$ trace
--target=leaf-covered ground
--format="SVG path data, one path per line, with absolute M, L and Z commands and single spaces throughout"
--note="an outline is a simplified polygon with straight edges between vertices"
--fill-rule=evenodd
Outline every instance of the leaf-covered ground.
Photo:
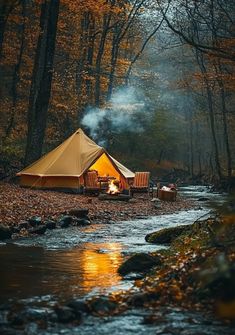
M 128 202 L 118 201 L 101 201 L 95 196 L 89 196 L 51 191 L 22 188 L 14 184 L 0 183 L 0 223 L 11 225 L 17 225 L 20 221 L 24 221 L 33 216 L 40 216 L 43 220 L 49 218 L 56 219 L 62 214 L 67 213 L 70 209 L 79 208 L 85 208 L 89 209 L 89 218 L 95 223 L 100 223 L 107 220 L 107 213 L 112 221 L 126 220 L 138 217 L 138 216 L 168 214 L 182 210 L 186 210 L 195 206 L 194 202 L 178 196 L 176 202 L 161 202 L 161 208 L 157 209 L 151 201 L 151 197 L 146 194 L 135 194 L 133 199 Z

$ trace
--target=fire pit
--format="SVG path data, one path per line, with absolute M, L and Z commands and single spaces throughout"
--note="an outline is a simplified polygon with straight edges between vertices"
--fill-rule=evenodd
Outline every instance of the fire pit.
M 102 193 L 98 195 L 99 200 L 119 201 L 129 201 L 130 197 L 131 199 L 130 195 L 118 193 L 119 194 L 112 194 Z
M 99 200 L 103 200 L 120 201 L 129 201 L 130 197 L 131 199 L 130 195 L 126 194 L 122 194 L 119 189 L 118 186 L 117 182 L 114 181 L 116 180 L 110 180 L 108 189 L 106 193 L 103 193 L 99 194 Z

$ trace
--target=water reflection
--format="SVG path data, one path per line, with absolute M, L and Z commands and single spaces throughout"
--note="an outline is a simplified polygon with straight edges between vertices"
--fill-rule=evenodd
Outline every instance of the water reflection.
M 117 268 L 122 261 L 122 255 L 137 252 L 151 252 L 163 247 L 146 243 L 144 236 L 158 229 L 183 224 L 190 224 L 210 211 L 204 203 L 200 204 L 200 208 L 167 215 L 160 215 L 156 217 L 151 217 L 146 220 L 136 220 L 110 225 L 95 224 L 85 227 L 72 227 L 68 229 L 58 229 L 46 232 L 45 235 L 17 240 L 8 245 L 0 245 L 0 302 L 6 301 L 10 298 L 15 299 L 52 295 L 61 299 L 67 299 L 74 295 L 82 296 L 117 288 L 126 288 L 130 286 L 130 282 L 122 281 L 116 272 Z M 191 190 L 185 187 L 184 192 L 188 193 L 187 197 L 192 197 L 199 189 Z M 208 194 L 210 198 L 216 196 Z
M 95 289 L 101 292 L 119 284 L 121 279 L 116 270 L 122 261 L 121 250 L 121 245 L 117 243 L 83 243 L 76 248 L 69 250 L 49 251 L 39 247 L 20 247 L 12 244 L 0 248 L 0 260 L 1 264 L 0 285 L 0 302 L 6 301 L 10 298 L 14 300 L 21 298 L 28 298 L 36 295 L 41 296 L 50 294 L 55 295 L 61 299 L 66 299 L 72 295 L 81 296 L 89 293 Z
M 95 285 L 96 288 L 105 289 L 105 288 L 117 285 L 121 279 L 117 272 L 117 267 L 122 263 L 121 249 L 120 244 L 116 243 L 107 243 L 99 244 L 97 249 L 94 244 L 90 243 L 86 243 L 86 250 L 83 250 L 80 265 L 82 269 L 83 278 L 82 285 L 84 289 L 84 292 L 89 292 Z

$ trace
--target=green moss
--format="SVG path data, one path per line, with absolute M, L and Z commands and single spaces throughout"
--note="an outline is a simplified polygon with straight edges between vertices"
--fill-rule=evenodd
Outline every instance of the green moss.
M 165 228 L 153 233 L 146 235 L 145 240 L 150 243 L 161 244 L 169 244 L 179 236 L 186 232 L 187 232 L 191 229 L 191 225 L 182 225 L 180 226 L 173 227 L 167 228 Z

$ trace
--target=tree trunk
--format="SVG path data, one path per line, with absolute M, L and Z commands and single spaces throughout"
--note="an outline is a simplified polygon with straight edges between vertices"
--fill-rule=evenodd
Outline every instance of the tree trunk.
M 91 21 L 89 28 L 88 44 L 87 57 L 87 65 L 86 63 L 87 72 L 89 77 L 85 82 L 86 86 L 86 90 L 87 100 L 90 101 L 91 101 L 92 97 L 92 82 L 91 77 L 93 73 L 93 69 L 92 69 L 94 54 L 94 50 L 95 44 L 94 46 L 95 40 L 95 18 L 93 17 L 92 16 Z
M 106 39 L 108 32 L 110 22 L 111 18 L 111 14 L 106 15 L 105 13 L 103 20 L 103 25 L 102 32 L 100 40 L 99 47 L 96 60 L 95 75 L 96 73 L 95 86 L 95 104 L 98 108 L 100 104 L 100 85 L 101 71 L 101 67 L 102 59 L 104 52 Z
M 203 75 L 203 79 L 206 87 L 208 106 L 208 111 L 210 123 L 213 147 L 214 151 L 214 155 L 216 171 L 218 175 L 219 179 L 222 179 L 222 175 L 220 162 L 217 138 L 215 128 L 214 108 L 213 107 L 213 99 L 211 90 L 210 85 L 207 78 L 207 72 L 206 67 L 204 63 L 204 59 L 202 54 L 199 53 L 199 51 L 196 51 L 197 61 Z
M 6 4 L 0 5 L 0 59 L 2 55 L 2 48 L 4 39 L 4 35 L 6 26 L 7 20 L 9 13 L 9 6 L 8 6 Z
M 77 61 L 76 76 L 76 88 L 78 95 L 80 95 L 82 90 L 83 80 L 83 72 L 86 64 L 87 52 L 88 38 L 90 22 L 90 14 L 87 10 L 87 12 L 85 12 L 81 21 L 81 26 L 80 45 L 80 50 L 81 50 L 78 62 Z
M 209 159 L 209 163 L 211 174 L 211 181 L 214 177 L 214 167 L 213 160 L 213 156 L 214 155 L 210 154 Z
M 199 175 L 201 178 L 202 174 L 202 164 L 201 157 L 201 153 L 202 152 L 198 151 L 198 161 Z
M 164 151 L 164 150 L 163 148 L 160 152 L 159 157 L 157 163 L 159 166 L 161 162 L 163 157 Z
M 193 137 L 193 128 L 192 113 L 190 113 L 190 130 L 189 135 L 190 139 L 189 137 L 190 145 L 190 174 L 191 178 L 194 178 L 194 154 Z
M 50 0 L 42 3 L 41 8 L 40 27 L 41 31 L 38 40 L 34 64 L 29 101 L 28 114 L 28 127 L 27 142 L 25 158 L 25 164 L 29 164 L 41 156 L 47 121 L 48 108 L 51 91 L 51 86 L 53 70 L 53 65 L 56 39 L 57 23 L 59 11 L 59 0 Z
M 224 84 L 222 80 L 218 78 L 217 80 L 219 87 L 220 91 L 222 116 L 223 124 L 223 128 L 225 145 L 227 158 L 227 170 L 228 178 L 231 179 L 232 173 L 232 162 L 230 146 L 229 140 L 228 129 L 227 113 L 225 95 Z M 219 62 L 218 67 L 221 74 L 222 72 L 222 68 L 220 62 Z
M 16 111 L 16 107 L 18 96 L 17 88 L 20 78 L 20 70 L 21 66 L 25 40 L 25 22 L 26 12 L 25 14 L 26 8 L 26 2 L 25 0 L 21 0 L 22 12 L 22 17 L 23 21 L 20 29 L 21 31 L 21 41 L 19 53 L 15 67 L 12 82 L 12 86 L 11 90 L 12 94 L 12 105 L 10 118 L 7 127 L 4 140 L 5 140 L 10 136 L 14 123 Z
M 4 1 L 0 1 L 0 58 L 1 60 L 2 52 L 2 48 L 4 40 L 4 35 L 8 18 L 13 9 L 21 3 L 21 1 L 14 0 L 8 1 L 2 0 Z
M 186 136 L 187 136 L 187 151 L 186 149 L 187 155 L 187 160 L 188 172 L 191 178 L 195 177 L 194 176 L 194 155 L 193 136 L 193 123 L 192 116 L 193 112 L 191 110 L 190 105 L 188 109 L 188 110 L 185 111 L 185 119 L 188 125 Z M 189 95 L 189 90 L 188 93 Z
M 218 145 L 215 128 L 215 123 L 213 107 L 213 103 L 212 94 L 208 83 L 207 81 L 206 86 L 208 102 L 208 107 L 210 123 L 212 138 L 212 142 L 214 147 L 214 151 L 215 155 L 214 154 L 216 169 L 217 173 L 219 177 L 219 179 L 222 179 L 222 175 L 220 162 L 219 155 Z
M 111 58 L 111 67 L 109 77 L 109 82 L 107 96 L 107 100 L 110 100 L 112 95 L 114 82 L 114 77 L 116 69 L 117 59 L 118 59 L 119 47 L 120 40 L 119 39 L 117 34 L 117 37 L 115 33 L 114 32 L 113 40 Z

